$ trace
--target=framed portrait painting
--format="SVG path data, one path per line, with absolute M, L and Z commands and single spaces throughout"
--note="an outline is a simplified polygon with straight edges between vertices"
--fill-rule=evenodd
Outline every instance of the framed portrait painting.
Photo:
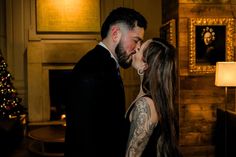
M 176 26 L 175 19 L 171 19 L 171 20 L 164 24 L 160 27 L 160 37 L 166 40 L 175 47 L 176 47 Z
M 233 43 L 234 25 L 234 18 L 190 18 L 190 34 L 189 41 L 190 45 L 189 62 L 189 71 L 192 73 L 215 73 L 215 68 L 216 62 L 221 61 L 233 61 L 234 59 Z

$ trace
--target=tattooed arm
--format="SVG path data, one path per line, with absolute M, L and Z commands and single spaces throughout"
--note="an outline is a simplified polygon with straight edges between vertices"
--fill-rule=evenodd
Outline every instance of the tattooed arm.
M 126 156 L 127 157 L 140 157 L 145 148 L 152 133 L 158 121 L 157 115 L 153 102 L 150 98 L 144 97 L 142 97 L 136 102 L 134 107 L 131 113 L 131 125 L 129 138 L 127 147 Z

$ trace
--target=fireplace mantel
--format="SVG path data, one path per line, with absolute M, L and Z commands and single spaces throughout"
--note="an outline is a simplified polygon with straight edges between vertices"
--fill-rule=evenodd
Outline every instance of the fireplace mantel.
M 54 69 L 72 69 L 74 65 L 87 51 L 91 49 L 97 44 L 96 40 L 88 40 L 84 41 L 58 41 L 52 42 L 54 41 L 47 42 L 43 41 L 37 42 L 29 42 L 27 53 L 27 87 L 26 98 L 28 106 L 28 114 L 29 122 L 46 122 L 50 120 L 50 109 L 49 86 L 49 70 Z

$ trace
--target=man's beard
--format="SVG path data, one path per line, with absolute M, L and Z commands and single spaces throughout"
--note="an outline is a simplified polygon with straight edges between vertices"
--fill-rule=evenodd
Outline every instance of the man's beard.
M 122 42 L 119 42 L 115 49 L 115 52 L 117 56 L 119 65 L 123 68 L 126 69 L 130 67 L 132 63 L 132 59 L 130 54 L 129 56 L 127 55 L 126 54 L 126 53 L 121 43 Z

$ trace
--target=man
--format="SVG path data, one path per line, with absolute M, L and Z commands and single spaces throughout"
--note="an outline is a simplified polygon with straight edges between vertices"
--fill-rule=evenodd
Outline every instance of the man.
M 66 145 L 65 156 L 70 157 L 74 155 L 80 157 L 123 157 L 125 154 L 125 150 L 128 131 L 125 125 L 125 121 L 124 117 L 125 113 L 125 100 L 123 84 L 119 74 L 119 66 L 126 68 L 130 67 L 132 60 L 132 56 L 140 46 L 144 36 L 144 32 L 147 26 L 146 19 L 138 12 L 132 9 L 120 7 L 121 8 L 114 9 L 108 16 L 102 26 L 101 31 L 101 35 L 102 41 L 93 49 L 86 54 L 75 66 L 73 70 L 68 100 L 68 104 L 66 107 L 66 124 L 67 122 L 65 141 Z

